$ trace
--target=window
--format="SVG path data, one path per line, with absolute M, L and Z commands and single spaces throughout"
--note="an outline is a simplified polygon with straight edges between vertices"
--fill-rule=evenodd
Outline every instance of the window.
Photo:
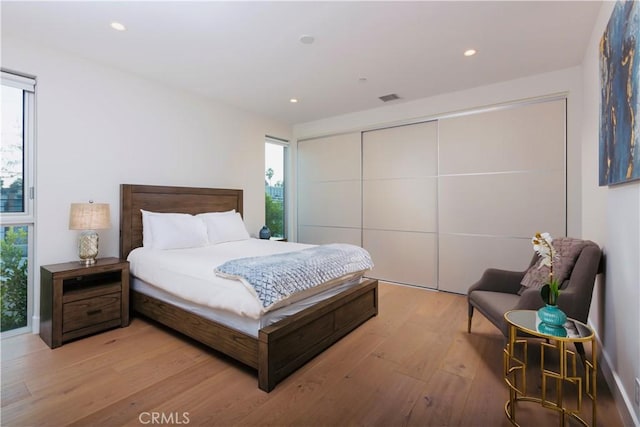
M 270 230 L 272 238 L 286 238 L 286 224 L 285 183 L 286 170 L 285 166 L 288 152 L 288 145 L 286 141 L 276 139 L 267 137 L 265 144 L 265 211 L 266 225 Z
M 34 174 L 33 159 L 35 118 L 34 97 L 35 80 L 2 71 L 2 98 L 1 103 L 2 129 L 0 149 L 0 275 L 0 301 L 1 305 L 0 330 L 3 336 L 30 330 L 33 281 L 33 231 L 34 227 L 33 190 Z

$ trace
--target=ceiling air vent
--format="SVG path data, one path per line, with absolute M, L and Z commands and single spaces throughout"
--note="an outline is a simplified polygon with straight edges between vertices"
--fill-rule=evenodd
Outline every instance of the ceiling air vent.
M 390 94 L 386 95 L 379 97 L 380 100 L 384 102 L 394 101 L 395 100 L 400 99 L 400 97 L 396 94 Z

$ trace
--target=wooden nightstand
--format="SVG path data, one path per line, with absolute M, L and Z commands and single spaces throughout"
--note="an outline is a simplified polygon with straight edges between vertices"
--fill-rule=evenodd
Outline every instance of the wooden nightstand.
M 116 258 L 97 259 L 94 265 L 85 266 L 79 262 L 73 262 L 41 266 L 40 336 L 51 348 L 55 348 L 70 340 L 118 326 L 124 327 L 129 325 L 129 262 Z

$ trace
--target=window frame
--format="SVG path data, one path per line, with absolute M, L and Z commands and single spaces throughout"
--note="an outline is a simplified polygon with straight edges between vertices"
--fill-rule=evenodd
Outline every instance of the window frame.
M 26 326 L 6 331 L 1 333 L 2 338 L 33 332 L 34 301 L 35 243 L 35 197 L 36 165 L 35 150 L 36 128 L 36 97 L 35 88 L 37 83 L 35 77 L 22 74 L 3 69 L 0 72 L 1 81 L 2 85 L 23 90 L 23 204 L 23 212 L 6 212 L 1 214 L 2 218 L 0 222 L 0 227 L 14 227 L 27 226 L 27 258 L 28 262 L 27 273 L 27 322 Z
M 278 145 L 283 147 L 283 235 L 281 239 L 286 240 L 288 239 L 288 229 L 289 231 L 288 222 L 289 217 L 288 200 L 289 200 L 288 193 L 289 186 L 287 183 L 289 180 L 289 165 L 288 167 L 290 156 L 290 142 L 286 140 L 272 136 L 266 135 L 264 140 L 265 148 L 267 144 Z M 266 214 L 266 206 L 265 208 L 265 216 Z
M 35 184 L 35 157 L 34 153 L 35 143 L 35 87 L 36 83 L 35 78 L 28 77 L 3 70 L 1 72 L 1 81 L 2 85 L 12 87 L 23 90 L 23 186 L 24 208 L 23 212 L 2 212 L 2 222 L 3 226 L 12 225 L 22 225 L 35 222 L 34 196 Z

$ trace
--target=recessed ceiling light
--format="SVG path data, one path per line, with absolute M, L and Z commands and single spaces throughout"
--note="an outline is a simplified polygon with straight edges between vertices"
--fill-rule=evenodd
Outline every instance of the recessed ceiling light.
M 312 44 L 314 41 L 315 40 L 313 36 L 309 35 L 302 35 L 301 37 L 300 35 L 299 41 L 304 44 Z
M 296 98 L 292 98 L 288 101 L 290 101 L 290 103 L 298 103 L 298 99 Z
M 469 49 L 464 52 L 464 56 L 469 57 L 474 55 L 478 52 L 474 49 Z
M 126 27 L 121 23 L 117 22 L 113 22 L 109 25 L 115 30 L 120 31 L 126 31 Z

